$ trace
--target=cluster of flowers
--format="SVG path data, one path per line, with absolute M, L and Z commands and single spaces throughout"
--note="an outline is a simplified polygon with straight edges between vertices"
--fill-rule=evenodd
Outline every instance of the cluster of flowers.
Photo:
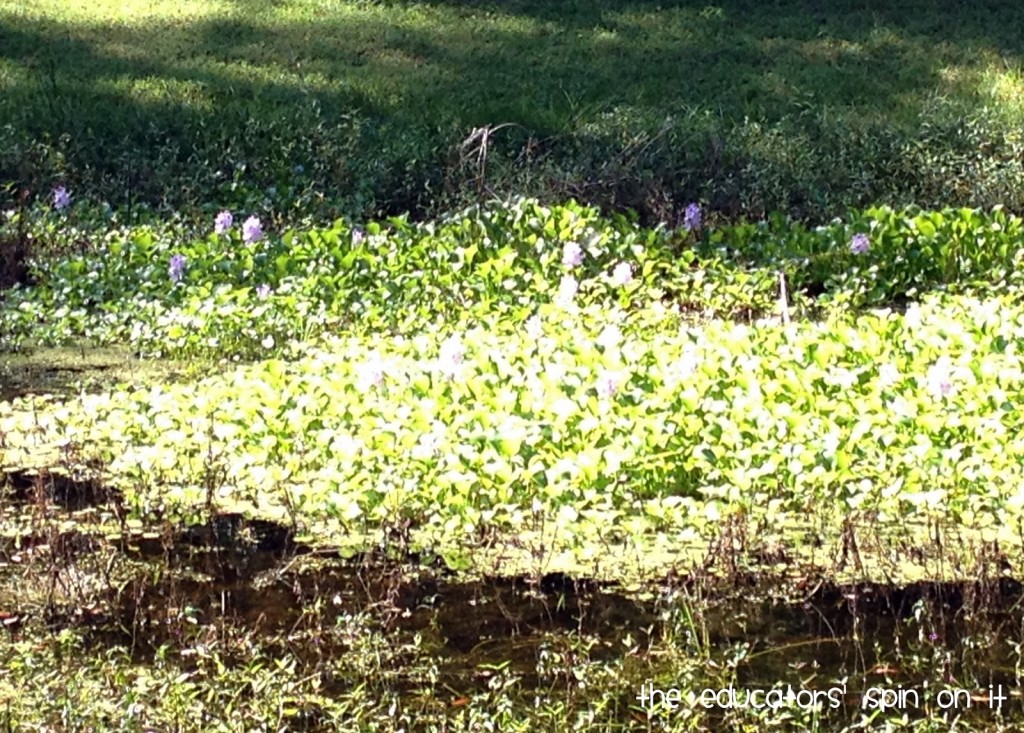
M 868 235 L 861 233 L 853 235 L 849 246 L 852 253 L 856 255 L 862 255 L 867 253 L 870 248 L 870 241 Z
M 562 263 L 565 268 L 571 270 L 581 265 L 584 259 L 583 247 L 577 242 L 571 241 L 563 245 Z M 565 306 L 572 302 L 578 290 L 579 283 L 571 274 L 567 273 L 562 277 L 558 294 L 555 299 L 556 303 Z M 619 262 L 613 269 L 609 279 L 614 287 L 625 287 L 633 281 L 633 267 L 627 262 Z M 700 228 L 702 221 L 702 211 L 699 205 L 691 202 L 686 208 L 684 213 L 683 228 L 690 232 L 694 231 Z
M 72 198 L 65 186 L 58 186 L 53 189 L 52 195 L 53 207 L 58 211 L 62 210 L 71 205 Z
M 242 225 L 242 239 L 245 244 L 250 245 L 262 239 L 264 235 L 262 224 L 259 218 L 255 216 L 249 216 Z M 187 258 L 179 253 L 171 256 L 168 271 L 169 276 L 173 283 L 181 282 L 187 262 Z M 231 212 L 225 210 L 220 212 L 215 218 L 214 225 L 214 232 L 218 235 L 224 235 L 229 233 L 234 223 L 234 218 Z M 257 294 L 261 299 L 269 296 L 270 290 L 269 286 L 264 284 L 257 287 Z
M 242 225 L 242 241 L 247 244 L 252 244 L 263 238 L 264 234 L 261 222 L 259 218 L 255 216 L 251 216 L 246 219 Z M 233 215 L 227 210 L 221 212 L 215 217 L 214 232 L 219 235 L 223 235 L 229 232 L 233 226 L 234 220 Z
M 572 303 L 578 291 L 579 282 L 570 272 L 584 263 L 584 249 L 579 242 L 569 241 L 562 248 L 562 264 L 569 271 L 562 276 L 555 302 L 565 308 Z M 244 244 L 250 245 L 261 240 L 265 234 L 260 219 L 254 215 L 245 219 L 241 226 L 241 237 Z M 633 266 L 625 261 L 616 264 L 609 275 L 612 286 L 624 287 L 633 282 Z M 702 226 L 703 214 L 699 204 L 691 203 L 684 209 L 683 228 L 690 233 L 697 230 Z M 171 256 L 168 268 L 169 279 L 174 283 L 180 283 L 183 279 L 188 262 L 184 254 L 176 253 Z M 223 210 L 214 218 L 214 232 L 219 236 L 227 235 L 234 225 L 234 217 L 230 211 Z M 72 196 L 64 185 L 59 185 L 52 190 L 52 201 L 54 209 L 59 211 L 68 208 L 72 202 Z M 866 234 L 858 233 L 853 236 L 848 246 L 854 255 L 865 255 L 870 249 L 870 239 Z M 447 353 L 442 354 L 441 361 L 451 367 L 445 371 L 452 372 L 461 362 L 462 351 L 453 344 L 447 344 Z M 268 298 L 272 290 L 268 284 L 262 284 L 255 290 L 260 299 Z M 616 391 L 606 379 L 599 390 L 603 396 L 611 396 Z M 357 244 L 362 238 L 362 233 L 358 231 L 353 239 Z M 377 383 L 378 379 L 369 379 L 370 383 Z
M 241 226 L 242 241 L 247 245 L 251 245 L 261 240 L 265 235 L 261 221 L 257 216 L 249 216 Z M 170 258 L 168 266 L 168 277 L 175 285 L 183 281 L 188 262 L 187 256 L 180 253 L 174 253 Z M 71 206 L 73 198 L 65 185 L 59 185 L 52 188 L 51 197 L 53 210 L 62 211 Z M 218 235 L 228 235 L 234 224 L 234 218 L 230 211 L 220 211 L 214 221 L 214 232 Z M 256 289 L 257 298 L 264 299 L 269 297 L 272 291 L 268 284 L 261 284 Z M 269 336 L 261 342 L 265 348 L 272 348 L 274 344 L 273 338 Z

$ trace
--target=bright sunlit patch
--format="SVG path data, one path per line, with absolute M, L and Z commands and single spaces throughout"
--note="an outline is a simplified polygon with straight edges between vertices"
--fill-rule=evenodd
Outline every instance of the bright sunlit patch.
M 94 20 L 101 18 L 111 21 L 128 23 L 149 22 L 156 20 L 179 20 L 196 19 L 227 14 L 233 10 L 234 3 L 215 0 L 182 0 L 178 2 L 169 2 L 164 0 L 77 0 L 73 2 L 63 3 L 62 15 L 69 20 L 82 19 Z M 20 3 L 23 12 L 44 14 L 49 12 L 51 3 L 38 2 Z M 0 11 L 6 11 L 7 5 L 16 3 L 2 2 L 0 6 Z

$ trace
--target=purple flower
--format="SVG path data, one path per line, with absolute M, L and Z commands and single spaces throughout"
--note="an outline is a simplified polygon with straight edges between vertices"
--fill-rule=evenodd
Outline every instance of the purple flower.
M 227 210 L 221 212 L 216 216 L 214 230 L 216 234 L 221 235 L 227 232 L 233 226 L 233 215 Z
M 459 338 L 452 336 L 442 343 L 440 350 L 440 359 L 444 362 L 456 365 L 463 363 L 464 359 L 464 346 Z
M 583 254 L 581 246 L 575 242 L 567 242 L 563 248 L 563 254 L 562 261 L 564 266 L 571 269 L 582 264 L 583 260 Z
M 354 246 L 358 246 L 364 241 L 365 237 L 365 233 L 361 230 L 357 228 L 352 230 L 352 242 Z
M 171 257 L 168 271 L 170 279 L 176 283 L 180 282 L 183 276 L 183 273 L 187 260 L 182 254 L 176 254 Z
M 270 296 L 271 291 L 271 287 L 265 283 L 260 285 L 256 289 L 256 293 L 257 297 L 261 299 L 265 299 Z
M 692 231 L 700 228 L 702 220 L 702 212 L 700 206 L 695 203 L 691 203 L 686 207 L 684 215 L 683 227 L 688 231 Z
M 255 216 L 251 216 L 242 224 L 243 241 L 247 244 L 251 244 L 263 238 L 263 230 L 260 220 Z
M 620 262 L 614 269 L 612 275 L 612 281 L 614 285 L 621 286 L 625 286 L 632 282 L 633 279 L 632 268 L 630 264 L 626 262 Z
M 366 392 L 375 387 L 379 387 L 383 385 L 385 380 L 385 366 L 377 354 L 373 354 L 369 360 L 356 367 L 357 379 L 357 387 L 362 392 Z
M 53 205 L 56 210 L 62 210 L 71 204 L 71 197 L 67 190 L 64 186 L 58 186 L 53 189 L 52 197 L 53 199 Z
M 852 253 L 858 255 L 866 254 L 870 247 L 870 241 L 868 235 L 861 233 L 853 235 L 849 246 Z

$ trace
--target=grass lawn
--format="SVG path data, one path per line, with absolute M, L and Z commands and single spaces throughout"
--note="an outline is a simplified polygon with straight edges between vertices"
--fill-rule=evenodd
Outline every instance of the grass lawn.
M 883 3 L 631 2 L 360 2 L 296 0 L 292 2 L 5 2 L 0 2 L 0 124 L 9 149 L 0 157 L 0 179 L 45 186 L 56 176 L 89 187 L 91 197 L 197 206 L 304 183 L 292 171 L 299 164 L 334 204 L 357 214 L 428 210 L 476 193 L 479 141 L 460 149 L 474 128 L 506 125 L 488 138 L 486 184 L 501 193 L 574 195 L 664 218 L 696 198 L 730 214 L 786 209 L 811 217 L 840 212 L 845 205 L 890 202 L 938 206 L 966 202 L 986 205 L 1018 196 L 1020 144 L 1013 127 L 1021 118 L 1022 9 L 1016 4 Z

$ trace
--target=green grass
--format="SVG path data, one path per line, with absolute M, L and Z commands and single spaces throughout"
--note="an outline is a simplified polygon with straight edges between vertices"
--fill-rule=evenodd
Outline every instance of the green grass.
M 312 2 L 98 2 L 80 6 L 49 0 L 28 4 L 0 1 L 0 135 L 9 146 L 0 159 L 0 178 L 45 191 L 52 177 L 66 177 L 82 195 L 176 205 L 214 203 L 271 185 L 289 185 L 295 163 L 336 206 L 359 214 L 435 208 L 475 192 L 475 152 L 457 147 L 475 127 L 511 124 L 491 137 L 489 183 L 501 192 L 576 194 L 601 203 L 667 216 L 698 197 L 731 214 L 783 208 L 812 217 L 834 213 L 850 203 L 992 204 L 1011 196 L 1020 175 L 1012 126 L 1020 116 L 1024 12 L 1015 3 L 958 4 L 808 3 L 574 2 Z

